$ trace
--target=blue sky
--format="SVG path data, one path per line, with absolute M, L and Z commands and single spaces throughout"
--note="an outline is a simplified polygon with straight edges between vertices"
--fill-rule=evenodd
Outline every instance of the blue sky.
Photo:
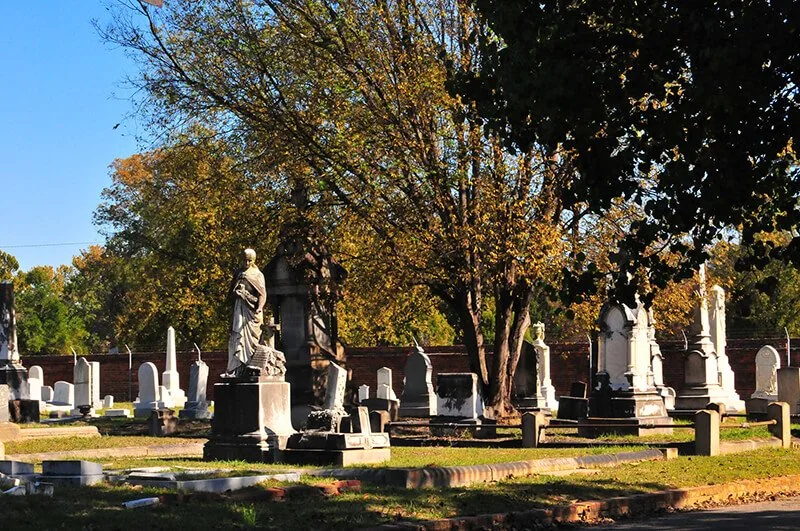
M 125 157 L 138 151 L 134 135 L 142 133 L 133 119 L 124 120 L 133 107 L 128 98 L 130 92 L 121 85 L 126 75 L 135 75 L 137 68 L 121 51 L 103 43 L 91 24 L 91 20 L 109 21 L 104 0 L 35 0 L 24 2 L 4 2 L 0 22 L 0 167 L 3 227 L 0 231 L 0 249 L 17 257 L 24 271 L 35 265 L 57 265 L 71 262 L 71 258 L 87 245 L 49 245 L 102 240 L 92 222 L 92 214 L 99 203 L 102 189 L 110 184 L 108 165 L 116 158 Z

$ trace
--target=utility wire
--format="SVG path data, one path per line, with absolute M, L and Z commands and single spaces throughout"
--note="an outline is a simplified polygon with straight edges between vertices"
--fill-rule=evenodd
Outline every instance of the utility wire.
M 0 249 L 27 248 L 44 247 L 67 246 L 81 245 L 94 244 L 99 244 L 104 243 L 99 241 L 87 241 L 85 242 L 74 242 L 54 243 L 34 244 L 12 245 L 0 245 Z

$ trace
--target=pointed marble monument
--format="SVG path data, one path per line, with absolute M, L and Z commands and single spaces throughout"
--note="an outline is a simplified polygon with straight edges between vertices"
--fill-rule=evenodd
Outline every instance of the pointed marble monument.
M 166 370 L 162 374 L 163 385 L 167 391 L 174 407 L 184 407 L 187 400 L 186 394 L 180 387 L 179 372 L 178 374 L 177 366 L 175 332 L 174 328 L 170 326 L 167 332 L 166 365 L 165 363 Z
M 725 403 L 728 411 L 741 411 L 745 410 L 745 404 L 736 391 L 735 386 L 735 375 L 730 365 L 729 359 L 726 353 L 726 325 L 725 302 L 725 291 L 720 285 L 714 285 L 710 291 L 710 326 L 711 338 L 717 358 L 718 379 L 720 384 L 727 396 Z
M 637 305 L 633 308 L 621 303 L 607 301 L 601 309 L 598 322 L 600 331 L 598 338 L 598 363 L 596 376 L 597 386 L 592 393 L 590 403 L 590 414 L 594 423 L 601 424 L 609 419 L 608 423 L 617 426 L 612 428 L 590 429 L 584 433 L 589 436 L 599 432 L 633 433 L 639 435 L 661 433 L 671 433 L 672 420 L 667 414 L 664 402 L 653 383 L 648 313 L 643 304 L 637 299 Z M 657 424 L 660 428 L 645 428 L 646 424 Z M 630 427 L 618 427 L 628 423 Z
M 691 328 L 691 340 L 684 358 L 684 385 L 676 398 L 676 410 L 702 410 L 710 403 L 727 403 L 728 395 L 719 383 L 719 372 L 716 354 L 711 336 L 708 303 L 705 285 L 705 265 L 701 265 L 700 269 L 693 324 Z
M 651 365 L 652 383 L 663 400 L 667 410 L 675 410 L 676 391 L 671 387 L 665 385 L 663 375 L 663 355 L 655 337 L 655 319 L 651 308 L 648 312 L 648 337 L 650 344 Z
M 552 384 L 550 373 L 550 347 L 544 343 L 545 324 L 538 322 L 532 326 L 534 339 L 533 343 L 524 342 L 516 368 L 512 385 L 512 399 L 519 410 L 554 411 L 558 406 L 558 402 L 555 397 L 555 389 Z

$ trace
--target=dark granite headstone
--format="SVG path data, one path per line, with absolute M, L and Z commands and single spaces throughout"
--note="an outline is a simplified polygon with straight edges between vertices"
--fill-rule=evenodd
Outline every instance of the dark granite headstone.
M 432 363 L 421 347 L 417 347 L 408 358 L 405 368 L 404 388 L 401 396 L 400 403 L 399 415 L 409 417 L 426 417 L 436 415 L 436 398 L 432 383 Z

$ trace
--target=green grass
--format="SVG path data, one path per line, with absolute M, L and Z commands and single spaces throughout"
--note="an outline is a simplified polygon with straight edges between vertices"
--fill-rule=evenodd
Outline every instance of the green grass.
M 121 502 L 167 493 L 160 489 L 105 485 L 81 489 L 58 487 L 54 498 L 24 497 L 0 497 L 0 510 L 16 529 L 66 528 L 109 529 L 141 528 L 145 521 L 148 528 L 212 529 L 253 527 L 277 529 L 348 529 L 389 523 L 398 519 L 426 519 L 510 511 L 565 504 L 581 500 L 597 499 L 744 479 L 774 476 L 778 470 L 783 475 L 800 474 L 800 451 L 769 448 L 741 454 L 715 457 L 684 457 L 673 460 L 624 465 L 611 469 L 602 469 L 592 476 L 577 475 L 564 477 L 534 476 L 462 488 L 421 490 L 408 490 L 364 485 L 361 492 L 351 492 L 327 499 L 305 496 L 280 502 L 263 502 L 252 498 L 270 484 L 238 492 L 226 499 L 207 495 L 195 495 L 179 500 L 168 495 L 166 505 L 146 509 L 126 510 L 120 507 Z M 302 483 L 311 484 L 328 482 L 317 478 L 304 478 Z
M 63 451 L 140 446 L 197 443 L 205 442 L 205 439 L 197 439 L 166 437 L 129 436 L 111 436 L 107 437 L 60 437 L 16 440 L 5 443 L 5 451 L 7 455 L 18 454 L 41 453 Z

